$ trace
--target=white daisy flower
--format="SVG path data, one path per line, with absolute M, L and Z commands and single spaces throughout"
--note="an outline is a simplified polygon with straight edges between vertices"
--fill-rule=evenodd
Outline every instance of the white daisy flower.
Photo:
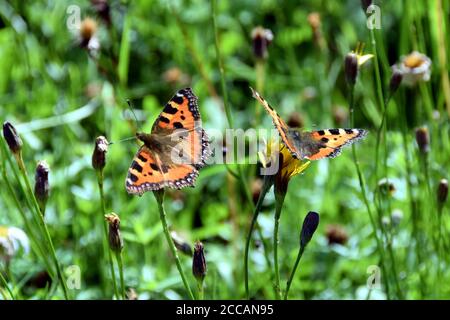
M 401 72 L 403 76 L 402 81 L 405 85 L 409 86 L 413 86 L 420 82 L 425 82 L 430 80 L 431 70 L 431 66 L 432 62 L 430 58 L 423 54 L 415 51 L 410 54 L 402 57 L 400 62 L 392 67 L 393 71 L 397 71 Z

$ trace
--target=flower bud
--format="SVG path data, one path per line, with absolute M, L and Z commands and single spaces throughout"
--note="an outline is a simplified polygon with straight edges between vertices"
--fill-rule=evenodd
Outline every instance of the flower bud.
M 108 150 L 108 143 L 107 139 L 103 136 L 98 136 L 95 142 L 95 146 L 94 151 L 92 157 L 92 165 L 95 170 L 102 171 L 105 166 L 106 162 L 106 154 Z
M 89 18 L 86 18 L 82 21 L 81 22 L 79 34 L 80 40 L 80 46 L 84 48 L 88 47 L 90 42 L 94 37 L 94 36 L 97 31 L 97 24 L 95 20 L 91 18 L 87 17 Z
M 401 83 L 403 78 L 403 74 L 400 70 L 396 69 L 395 69 L 392 74 L 389 86 L 391 96 L 392 95 L 396 92 L 399 87 Z
M 428 130 L 426 127 L 416 128 L 416 141 L 419 148 L 419 150 L 422 154 L 426 154 L 429 152 L 430 148 L 429 143 L 430 143 L 430 139 Z
M 264 29 L 264 28 L 260 26 L 253 29 L 251 34 L 253 45 L 253 52 L 254 56 L 258 59 L 266 59 L 268 55 L 268 50 L 267 52 L 268 45 L 272 42 L 273 38 L 273 34 L 271 30 L 269 29 Z
M 354 53 L 348 53 L 345 58 L 344 67 L 346 81 L 347 81 L 348 85 L 353 86 L 355 85 L 357 76 L 358 74 L 358 59 L 356 54 Z
M 448 196 L 448 180 L 446 179 L 441 179 L 438 186 L 437 193 L 437 197 L 438 203 L 439 205 L 443 205 L 446 201 Z
M 118 215 L 114 213 L 110 213 L 105 215 L 105 219 L 108 223 L 109 227 L 109 243 L 110 249 L 114 252 L 119 253 L 122 251 L 123 245 L 123 240 L 120 233 L 120 220 Z
M 301 248 L 305 248 L 307 244 L 308 244 L 317 228 L 319 223 L 319 214 L 315 212 L 310 211 L 306 216 L 303 222 L 303 225 L 301 231 L 300 240 L 300 244 Z
M 304 120 L 301 115 L 297 112 L 292 112 L 289 117 L 287 123 L 290 128 L 302 128 L 304 124 Z
M 49 180 L 48 182 L 49 167 L 45 160 L 38 162 L 35 173 L 35 181 L 34 192 L 36 199 L 38 202 L 43 214 L 49 194 Z
M 7 121 L 3 123 L 3 135 L 12 153 L 16 154 L 20 152 L 23 144 L 22 141 L 15 128 L 11 123 Z
M 207 267 L 205 258 L 204 253 L 204 249 L 203 244 L 199 241 L 197 241 L 194 246 L 194 251 L 192 269 L 193 274 L 196 279 L 200 281 L 203 281 L 207 271 Z

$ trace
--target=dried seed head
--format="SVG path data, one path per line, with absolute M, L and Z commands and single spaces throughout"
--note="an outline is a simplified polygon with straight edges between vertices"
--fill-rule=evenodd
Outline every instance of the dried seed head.
M 429 133 L 427 128 L 426 127 L 416 128 L 416 141 L 419 148 L 419 150 L 422 154 L 426 154 L 428 153 L 430 149 L 430 144 L 429 146 L 430 140 Z
M 81 22 L 79 35 L 81 40 L 81 46 L 83 47 L 87 47 L 89 43 L 94 36 L 97 31 L 97 24 L 95 20 L 91 18 L 87 17 Z
M 340 225 L 328 225 L 326 229 L 326 236 L 328 240 L 328 245 L 337 244 L 343 245 L 346 244 L 346 243 L 348 239 L 348 235 L 345 229 Z
M 338 127 L 344 126 L 347 123 L 348 119 L 348 108 L 345 108 L 341 106 L 337 106 L 333 108 L 333 115 L 334 121 Z
M 15 128 L 11 123 L 7 121 L 3 123 L 3 135 L 12 153 L 17 154 L 20 152 L 23 144 L 22 141 Z
M 253 46 L 253 53 L 256 59 L 266 59 L 268 56 L 268 51 L 267 49 L 270 43 L 272 42 L 273 38 L 273 34 L 271 30 L 270 29 L 266 29 L 260 26 L 257 27 L 253 29 L 251 34 Z
M 384 195 L 388 195 L 392 196 L 395 192 L 396 190 L 395 186 L 389 179 L 385 178 L 381 179 L 380 179 L 378 183 L 378 188 L 380 192 Z
M 108 146 L 109 144 L 107 140 L 104 136 L 98 136 L 95 142 L 95 146 L 92 157 L 92 165 L 95 170 L 101 171 L 105 167 L 106 161 L 106 154 L 108 150 Z
M 180 236 L 174 231 L 172 231 L 171 234 L 172 239 L 174 242 L 176 248 L 183 253 L 189 256 L 192 256 L 192 249 L 190 244 L 184 239 Z
M 344 68 L 346 80 L 347 82 L 350 86 L 354 86 L 356 82 L 356 80 L 358 73 L 358 58 L 356 54 L 352 52 L 348 54 L 347 54 L 345 58 Z
M 294 128 L 302 128 L 304 124 L 304 120 L 299 112 L 292 112 L 289 117 L 287 123 L 289 127 Z
M 446 202 L 448 195 L 448 180 L 446 179 L 441 179 L 438 186 L 437 195 L 437 199 L 439 204 L 442 205 Z
M 361 0 L 361 5 L 364 12 L 364 13 L 368 13 L 367 12 L 368 7 L 372 5 L 372 0 Z
M 207 271 L 207 267 L 205 258 L 204 253 L 204 249 L 203 244 L 199 241 L 197 241 L 194 246 L 194 251 L 192 268 L 193 274 L 196 279 L 200 281 L 203 281 Z
M 37 200 L 39 204 L 41 209 L 45 208 L 46 203 L 49 196 L 49 183 L 48 179 L 49 171 L 49 167 L 45 160 L 38 162 L 35 173 L 35 180 L 34 193 Z
M 111 25 L 110 7 L 108 1 L 109 0 L 91 0 L 91 3 L 94 9 L 97 13 L 109 27 L 110 23 Z
M 310 211 L 306 216 L 303 222 L 303 225 L 301 231 L 300 240 L 300 244 L 301 248 L 305 248 L 307 244 L 308 244 L 317 228 L 319 223 L 319 214 L 315 212 Z
M 118 215 L 114 213 L 110 213 L 105 215 L 105 219 L 108 223 L 109 227 L 109 245 L 111 250 L 115 252 L 121 252 L 123 247 L 123 240 L 120 233 L 120 219 Z
M 403 78 L 403 74 L 400 70 L 396 69 L 395 69 L 392 74 L 389 86 L 391 96 L 392 95 L 396 92 L 399 87 L 401 83 Z

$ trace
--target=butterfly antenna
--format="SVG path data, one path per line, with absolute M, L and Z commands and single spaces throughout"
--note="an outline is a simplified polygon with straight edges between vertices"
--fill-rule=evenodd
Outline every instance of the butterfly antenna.
M 136 139 L 136 137 L 128 137 L 130 138 L 126 138 L 113 142 L 109 142 L 109 146 L 110 145 L 117 143 L 121 143 L 122 142 Z
M 127 103 L 134 118 L 136 122 L 136 124 L 139 130 L 141 130 L 141 127 L 137 118 L 136 114 L 135 114 L 133 105 L 130 99 L 127 99 Z

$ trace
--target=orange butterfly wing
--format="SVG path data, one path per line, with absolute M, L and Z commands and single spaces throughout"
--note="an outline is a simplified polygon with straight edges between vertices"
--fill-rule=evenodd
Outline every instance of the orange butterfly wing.
M 178 91 L 166 105 L 152 127 L 152 133 L 156 134 L 169 131 L 176 137 L 181 137 L 185 140 L 178 147 L 182 149 L 184 156 L 189 158 L 189 163 L 194 164 L 195 168 L 199 169 L 203 167 L 207 159 L 211 154 L 208 137 L 201 126 L 201 118 L 197 102 L 198 98 L 193 93 L 191 88 L 186 88 Z
M 341 152 L 342 147 L 349 145 L 358 140 L 364 138 L 368 131 L 361 129 L 344 129 L 340 128 L 338 129 L 328 129 L 301 133 L 302 140 L 306 144 L 314 147 L 309 149 L 310 151 L 305 152 L 304 157 L 310 160 L 318 160 L 326 157 L 331 158 L 338 156 Z
M 271 117 L 274 125 L 279 133 L 280 136 L 284 144 L 288 149 L 294 158 L 301 159 L 301 155 L 300 150 L 296 147 L 295 142 L 289 131 L 291 131 L 289 127 L 281 118 L 277 113 L 261 95 L 256 91 L 252 88 L 251 88 L 254 98 L 258 100 L 260 104 L 264 107 Z
M 152 150 L 145 145 L 141 147 L 135 156 L 129 169 L 126 184 L 127 192 L 133 194 L 141 194 L 147 191 L 156 190 L 166 187 L 179 189 L 184 187 L 193 185 L 198 175 L 198 170 L 204 166 L 207 159 L 211 153 L 207 136 L 201 126 L 201 119 L 197 104 L 197 98 L 189 87 L 178 91 L 166 105 L 152 127 L 151 135 L 167 143 L 164 150 Z M 160 153 L 169 150 L 166 155 Z M 180 155 L 180 159 L 175 158 Z

